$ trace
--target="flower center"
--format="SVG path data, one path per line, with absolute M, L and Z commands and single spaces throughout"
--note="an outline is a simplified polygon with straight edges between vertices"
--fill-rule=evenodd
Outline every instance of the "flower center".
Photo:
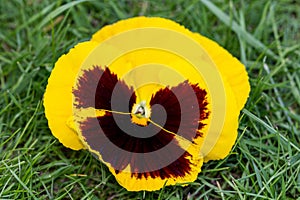
M 134 114 L 138 115 L 142 115 L 140 116 L 145 117 L 145 107 L 141 105 L 142 106 L 139 106 Z
M 139 125 L 143 126 L 147 126 L 148 125 L 148 121 L 150 117 L 151 114 L 150 107 L 149 108 L 146 104 L 146 101 L 142 101 L 139 103 L 134 105 L 132 109 L 131 116 L 131 121 L 136 124 Z

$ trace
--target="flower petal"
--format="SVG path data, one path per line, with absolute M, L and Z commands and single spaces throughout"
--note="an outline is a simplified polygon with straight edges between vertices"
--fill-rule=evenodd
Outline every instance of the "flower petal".
M 238 60 L 234 57 L 226 50 L 215 42 L 207 38 L 195 33 L 194 38 L 202 45 L 218 68 L 223 77 L 229 84 L 235 96 L 237 105 L 237 109 L 241 110 L 246 102 L 249 95 L 250 90 L 250 86 L 248 78 L 247 72 L 244 65 Z
M 225 158 L 229 153 L 235 142 L 237 137 L 238 121 L 238 117 L 240 112 L 238 108 L 237 109 L 237 104 L 236 99 L 232 90 L 227 82 L 224 81 L 226 93 L 226 109 L 225 116 L 223 124 L 223 128 L 217 139 L 211 137 L 209 132 L 201 138 L 197 138 L 195 142 L 201 146 L 201 152 L 205 155 L 204 162 L 211 160 L 217 160 Z
M 78 71 L 82 63 L 90 52 L 91 52 L 97 44 L 94 42 L 85 42 L 77 45 L 72 49 L 65 55 L 61 56 L 55 65 L 51 75 L 48 80 L 48 84 L 44 96 L 44 100 L 45 114 L 48 121 L 49 127 L 53 135 L 65 146 L 72 149 L 77 150 L 84 148 L 75 131 L 67 125 L 68 119 L 73 115 L 72 94 L 72 88 L 76 79 Z

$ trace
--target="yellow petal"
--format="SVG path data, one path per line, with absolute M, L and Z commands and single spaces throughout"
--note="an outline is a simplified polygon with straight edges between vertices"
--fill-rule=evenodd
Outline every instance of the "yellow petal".
M 195 32 L 194 37 L 205 49 L 215 64 L 218 68 L 223 77 L 229 84 L 234 94 L 236 101 L 238 110 L 241 110 L 246 102 L 250 92 L 250 86 L 247 72 L 244 65 L 238 60 L 234 57 L 226 50 L 215 42 L 196 33 Z
M 73 104 L 72 89 L 75 80 L 77 76 L 78 71 L 82 63 L 90 52 L 91 52 L 97 44 L 94 42 L 85 42 L 77 45 L 72 49 L 65 55 L 61 56 L 55 64 L 54 68 L 48 80 L 48 84 L 44 96 L 44 100 L 45 114 L 48 121 L 49 127 L 53 135 L 65 146 L 72 149 L 77 150 L 84 148 L 76 133 L 72 128 L 73 127 L 68 127 L 67 122 L 69 118 L 73 115 Z
M 229 82 L 225 81 L 226 99 L 226 103 L 227 101 L 226 107 L 225 116 L 223 124 L 223 128 L 217 139 L 212 137 L 210 132 L 206 133 L 208 135 L 204 135 L 204 137 L 200 137 L 196 139 L 195 143 L 201 146 L 201 152 L 204 156 L 204 162 L 211 160 L 217 160 L 225 158 L 229 153 L 233 146 L 236 140 L 237 136 L 238 122 L 238 118 L 240 111 L 237 106 L 236 99 L 232 90 L 229 86 Z
M 122 20 L 117 23 L 110 25 L 104 27 L 93 35 L 92 40 L 93 41 L 101 42 L 109 38 L 122 32 L 137 28 L 153 27 L 164 28 L 174 30 L 187 35 L 198 41 L 207 52 L 222 74 L 225 79 L 229 82 L 230 86 L 233 90 L 235 97 L 237 100 L 238 108 L 241 109 L 244 105 L 248 97 L 250 91 L 250 87 L 247 73 L 244 66 L 226 50 L 220 46 L 215 42 L 197 33 L 193 33 L 173 21 L 162 18 L 154 17 L 150 18 L 144 17 L 129 18 L 131 19 Z M 134 57 L 138 59 L 140 57 Z M 152 58 L 148 56 L 150 59 Z

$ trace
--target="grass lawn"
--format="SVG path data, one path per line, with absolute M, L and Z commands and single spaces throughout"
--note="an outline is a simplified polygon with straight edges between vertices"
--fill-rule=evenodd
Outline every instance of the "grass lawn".
M 300 44 L 300 0 L 295 0 L 212 0 L 163 0 L 143 1 L 133 0 L 74 1 L 26 0 L 0 0 L 0 152 L 0 199 L 173 199 L 300 199 Z M 48 78 L 55 62 L 60 56 L 80 41 L 88 40 L 92 34 L 103 26 L 122 19 L 139 15 L 166 17 L 176 21 L 193 31 L 198 32 L 216 41 L 244 63 L 249 74 L 252 89 L 248 102 L 240 116 L 239 137 L 230 155 L 224 160 L 206 163 L 195 182 L 186 187 L 171 186 L 155 192 L 129 192 L 119 186 L 107 168 L 86 151 L 73 151 L 63 146 L 52 135 L 47 125 L 42 100 Z

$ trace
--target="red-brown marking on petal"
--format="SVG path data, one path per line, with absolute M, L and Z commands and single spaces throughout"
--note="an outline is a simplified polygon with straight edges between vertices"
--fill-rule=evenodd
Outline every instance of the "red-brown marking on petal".
M 200 121 L 208 118 L 209 114 L 207 107 L 208 103 L 206 99 L 206 91 L 200 88 L 199 88 L 197 84 L 189 84 L 187 80 L 177 86 L 170 88 L 164 88 L 158 91 L 151 99 L 150 104 L 152 106 L 156 104 L 162 105 L 165 109 L 167 114 L 167 120 L 164 126 L 165 129 L 178 134 L 191 141 L 197 137 L 201 136 L 201 133 L 197 130 L 200 130 L 206 125 Z M 152 111 L 152 115 L 155 115 L 156 110 L 154 108 Z M 180 125 L 180 133 L 178 131 Z
M 131 116 L 127 115 L 108 112 L 104 116 L 100 117 L 88 118 L 84 121 L 80 122 L 80 127 L 82 135 L 87 143 L 91 148 L 99 153 L 104 161 L 110 163 L 117 173 L 123 170 L 129 165 L 133 176 L 137 178 L 158 177 L 162 179 L 173 177 L 182 177 L 190 172 L 192 164 L 188 158 L 192 156 L 179 146 L 178 142 L 173 134 L 165 131 L 166 130 L 176 133 L 191 141 L 200 135 L 197 129 L 201 129 L 204 125 L 201 120 L 206 119 L 210 113 L 207 110 L 206 91 L 201 89 L 195 84 L 190 84 L 186 81 L 174 87 L 162 89 L 152 96 L 150 103 L 152 109 L 151 120 L 161 125 L 164 129 L 163 130 L 151 123 L 146 126 L 139 126 L 131 122 Z M 73 91 L 75 99 L 74 105 L 78 108 L 85 108 L 90 107 L 121 112 L 130 112 L 137 99 L 132 87 L 127 86 L 124 81 L 120 81 L 116 75 L 110 72 L 109 68 L 102 69 L 96 66 L 93 69 L 85 71 L 78 81 L 77 89 Z M 160 104 L 165 110 L 167 115 L 165 121 L 161 119 L 162 115 L 158 107 L 153 105 Z M 169 163 L 159 168 L 159 163 Z M 151 156 L 147 155 L 151 152 Z
M 150 175 L 151 178 L 158 178 L 158 177 L 162 179 L 169 178 L 173 177 L 171 178 L 183 177 L 190 173 L 192 163 L 188 160 L 188 157 L 192 156 L 187 152 L 183 152 L 185 153 L 182 155 L 176 160 L 167 166 L 162 168 L 158 170 L 151 171 L 142 173 L 137 173 L 133 172 L 131 176 L 131 177 L 135 177 L 139 179 L 140 179 L 143 177 L 147 179 Z M 150 164 L 151 166 L 151 161 L 147 160 L 145 160 L 149 166 Z M 153 162 L 157 162 L 159 160 L 153 160 Z
M 100 66 L 96 66 L 91 69 L 84 71 L 83 75 L 79 77 L 77 85 L 77 89 L 72 90 L 75 97 L 75 106 L 78 108 L 82 108 L 93 107 L 97 109 L 102 109 L 111 110 L 111 100 L 113 91 L 118 83 L 118 91 L 113 94 L 115 94 L 114 98 L 116 101 L 120 100 L 120 104 L 124 104 L 124 99 L 129 100 L 129 106 L 128 110 L 122 112 L 130 112 L 135 101 L 136 97 L 132 87 L 127 86 L 123 81 L 119 80 L 116 74 L 110 72 L 109 68 L 105 67 L 104 71 Z M 118 102 L 116 102 L 114 106 L 118 106 Z M 117 111 L 122 111 L 121 109 Z
M 153 178 L 159 177 L 162 179 L 173 177 L 182 177 L 190 172 L 191 167 L 191 163 L 188 158 L 191 155 L 179 146 L 177 140 L 173 140 L 174 136 L 173 135 L 162 130 L 160 130 L 158 134 L 149 138 L 137 138 L 129 135 L 119 129 L 110 113 L 106 116 L 95 118 L 89 118 L 81 125 L 82 134 L 89 145 L 92 149 L 98 151 L 104 161 L 110 163 L 117 173 L 118 173 L 124 169 L 130 164 L 132 176 L 139 178 L 151 176 Z M 169 159 L 170 161 L 167 166 L 163 166 L 158 170 L 152 170 L 158 168 L 159 164 L 165 162 Z M 162 148 L 166 148 L 167 143 L 168 145 L 167 150 L 163 151 L 158 151 Z M 174 159 L 173 155 L 179 155 L 178 158 Z M 151 156 L 144 153 L 152 152 Z M 124 117 L 121 114 L 120 117 Z M 101 129 L 99 126 L 100 123 Z

